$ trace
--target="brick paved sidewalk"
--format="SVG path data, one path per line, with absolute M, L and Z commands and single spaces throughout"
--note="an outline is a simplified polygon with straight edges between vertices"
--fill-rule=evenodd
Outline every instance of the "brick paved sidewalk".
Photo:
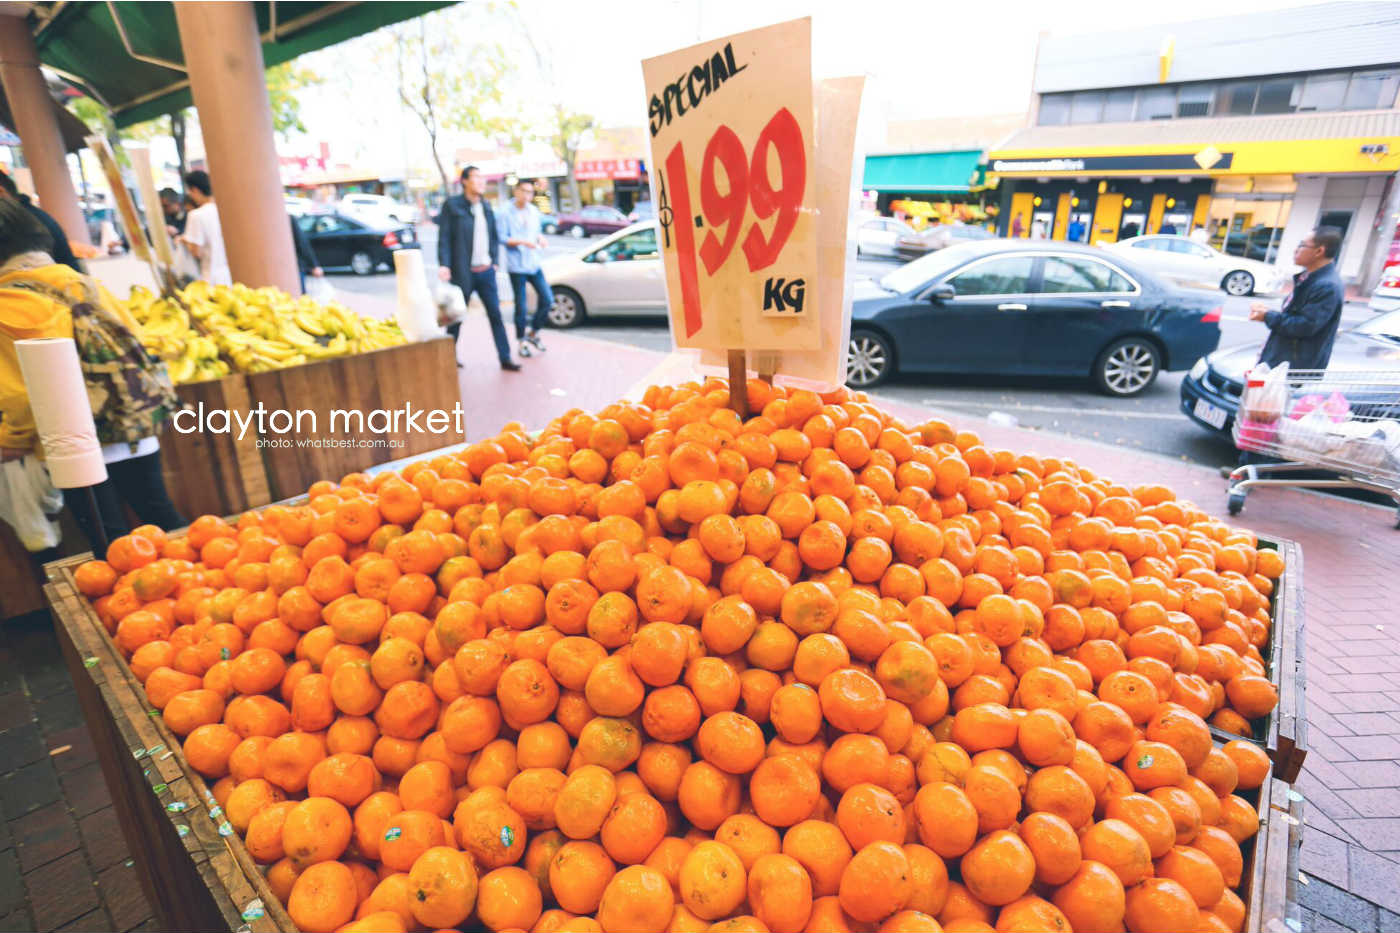
M 1301 858 L 1303 930 L 1400 930 L 1400 703 L 1400 578 L 1400 531 L 1393 530 L 1394 511 L 1299 490 L 1264 489 L 1251 492 L 1244 513 L 1232 522 L 1262 534 L 1298 540 L 1304 549 L 1309 756 L 1296 788 L 1307 800 Z M 47 617 L 8 623 L 0 633 L 0 930 L 153 929 Z M 556 332 L 547 334 L 549 352 L 513 375 L 497 369 L 484 317 L 475 317 L 463 328 L 460 381 L 471 439 L 511 419 L 535 428 L 570 407 L 597 408 L 623 395 L 634 385 L 662 372 L 676 380 L 674 361 L 658 354 Z M 1067 458 L 1126 483 L 1163 482 L 1212 513 L 1225 516 L 1225 482 L 1213 470 L 1156 455 L 879 400 L 886 408 L 908 421 L 940 416 L 998 446 Z
M 149 904 L 143 895 L 48 615 L 38 614 L 7 622 L 0 631 L 0 807 L 0 931 L 119 931 L 156 929 Z

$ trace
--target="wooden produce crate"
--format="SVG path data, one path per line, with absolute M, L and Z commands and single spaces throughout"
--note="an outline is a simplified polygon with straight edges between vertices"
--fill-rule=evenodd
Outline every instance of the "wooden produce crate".
M 228 827 L 206 781 L 185 762 L 180 742 L 146 701 L 143 685 L 132 673 L 89 602 L 77 592 L 72 572 L 91 555 L 85 553 L 48 564 L 45 590 L 68 665 L 145 892 L 164 930 L 293 931 L 297 930 L 237 834 Z M 1244 871 L 1238 893 L 1247 907 L 1244 933 L 1274 933 L 1298 918 L 1299 853 L 1302 833 L 1303 797 L 1289 787 L 1305 754 L 1301 550 L 1295 542 L 1261 540 L 1261 544 L 1278 548 L 1285 557 L 1285 570 L 1273 595 L 1273 632 L 1265 659 L 1280 690 L 1280 706 L 1246 739 L 1264 746 L 1272 761 L 1270 776 L 1258 790 L 1239 792 L 1260 813 L 1259 833 L 1243 845 Z M 445 452 L 448 448 L 426 451 L 365 469 L 372 473 Z M 1242 737 L 1213 728 L 1217 745 Z
M 168 427 L 161 434 L 162 468 L 166 487 L 178 511 L 189 519 L 202 514 L 225 515 L 237 514 L 270 501 L 265 471 L 255 437 L 250 434 L 241 440 L 235 434 L 194 432 L 185 434 Z M 245 412 L 256 406 L 250 395 L 247 376 L 237 373 L 218 379 L 176 386 L 178 398 L 192 410 Z
M 397 431 L 381 434 L 330 430 L 330 413 L 334 408 L 364 411 L 393 410 L 411 402 L 415 409 L 451 411 L 461 402 L 453 341 L 443 338 L 247 376 L 251 406 L 261 405 L 268 410 L 308 410 L 316 413 L 317 436 L 328 441 L 356 443 L 381 438 L 395 446 L 264 447 L 261 452 L 269 497 L 254 506 L 303 495 L 316 480 L 337 480 L 346 474 L 464 442 L 463 434 Z
M 1246 906 L 1245 933 L 1268 933 L 1288 929 L 1287 921 L 1299 922 L 1298 895 L 1299 859 L 1303 821 L 1303 798 L 1272 772 L 1258 790 L 1240 795 L 1257 807 L 1260 818 L 1259 832 L 1242 849 L 1245 861 L 1240 895 Z
M 1212 727 L 1213 735 L 1222 740 L 1243 739 L 1255 742 L 1265 750 L 1274 764 L 1275 779 L 1291 784 L 1298 778 L 1307 752 L 1306 683 L 1304 649 L 1304 592 L 1302 580 L 1303 559 L 1301 546 L 1287 539 L 1268 539 L 1260 537 L 1260 547 L 1276 549 L 1284 559 L 1284 572 L 1276 582 L 1270 608 L 1272 623 L 1269 643 L 1262 653 L 1269 678 L 1279 692 L 1279 702 L 1270 714 L 1252 722 L 1252 734 L 1243 736 Z
M 72 571 L 91 556 L 85 554 L 47 564 L 50 581 L 43 590 L 51 605 L 59 641 L 145 895 L 156 913 L 160 929 L 188 931 L 295 931 L 295 927 L 217 804 L 206 782 L 184 759 L 179 738 L 167 729 L 158 712 L 150 708 L 143 689 L 89 603 L 75 588 Z
M 235 434 L 163 433 L 162 446 L 166 484 L 178 509 L 190 519 L 200 514 L 231 515 L 304 493 L 315 480 L 342 476 L 369 466 L 433 450 L 464 438 L 458 435 L 400 431 L 388 433 L 330 431 L 330 414 L 333 409 L 358 410 L 395 409 L 410 401 L 418 409 L 451 411 L 461 402 L 453 343 L 447 337 L 278 370 L 183 385 L 176 392 L 191 408 L 224 409 L 242 413 L 258 410 L 312 411 L 316 417 L 316 438 L 344 443 L 348 446 L 261 446 L 251 429 L 241 440 Z M 381 446 L 368 446 L 380 439 L 388 442 Z

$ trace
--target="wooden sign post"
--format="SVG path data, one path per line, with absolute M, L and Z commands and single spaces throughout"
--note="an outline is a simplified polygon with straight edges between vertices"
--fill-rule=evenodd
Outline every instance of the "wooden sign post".
M 176 289 L 174 274 L 174 253 L 164 213 L 151 169 L 149 148 L 144 145 L 129 145 L 124 147 L 130 159 L 145 208 L 147 227 L 153 247 L 158 280 L 163 295 L 168 298 L 174 297 Z
M 642 62 L 652 154 L 651 173 L 669 301 L 671 330 L 676 347 L 724 352 L 728 364 L 732 407 L 747 416 L 746 386 L 749 351 L 820 350 L 824 340 L 817 307 L 826 284 L 818 275 L 819 233 L 814 143 L 815 133 L 814 89 L 811 72 L 811 22 L 805 18 L 703 43 Z
M 164 291 L 161 274 L 158 270 L 154 254 L 130 193 L 126 187 L 115 154 L 104 136 L 94 134 L 85 138 L 85 142 L 97 157 L 112 193 L 113 201 L 131 249 L 135 256 L 150 266 L 157 288 Z

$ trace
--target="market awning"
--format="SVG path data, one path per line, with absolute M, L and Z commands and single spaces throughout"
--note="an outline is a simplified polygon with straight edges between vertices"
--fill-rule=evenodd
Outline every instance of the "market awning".
M 57 117 L 65 151 L 76 152 L 86 146 L 85 138 L 91 132 L 82 121 L 55 101 L 53 107 Z M 12 113 L 4 90 L 0 87 L 0 145 L 20 145 L 18 137 Z
M 93 94 L 109 107 L 118 127 L 142 122 L 192 105 L 172 2 L 48 2 L 31 4 L 29 18 L 42 64 Z M 253 2 L 263 45 L 263 56 L 268 67 L 295 57 L 446 6 L 451 0 L 408 0 L 404 2 L 268 2 Z
M 867 190 L 894 192 L 967 192 L 979 186 L 980 178 L 978 167 L 983 155 L 982 150 L 955 150 L 950 151 L 868 155 L 865 160 L 862 187 Z
M 988 172 L 994 176 L 1019 177 L 1036 176 L 1167 175 L 1180 176 L 1318 173 L 1384 173 L 1396 171 L 1400 151 L 1400 111 L 1388 110 L 1183 119 L 1107 124 L 1046 125 L 1024 128 L 988 154 Z

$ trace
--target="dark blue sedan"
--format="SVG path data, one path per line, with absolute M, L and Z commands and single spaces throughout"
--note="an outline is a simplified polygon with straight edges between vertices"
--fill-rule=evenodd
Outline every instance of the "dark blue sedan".
M 1130 397 L 1148 388 L 1161 370 L 1186 370 L 1219 345 L 1220 296 L 1178 288 L 1101 249 L 1058 242 L 997 239 L 957 244 L 910 263 L 877 280 L 858 283 L 853 306 L 847 384 L 864 390 L 896 373 L 991 373 L 1023 375 L 1089 376 L 1108 395 Z

